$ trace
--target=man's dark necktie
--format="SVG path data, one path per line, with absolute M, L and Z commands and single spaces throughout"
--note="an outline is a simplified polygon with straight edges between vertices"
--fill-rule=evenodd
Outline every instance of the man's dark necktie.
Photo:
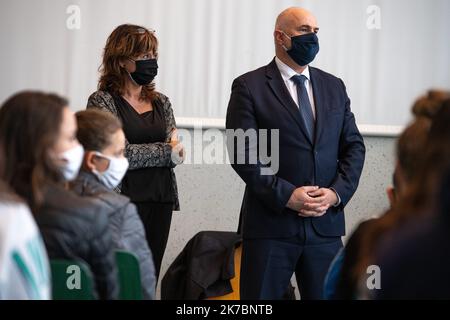
M 313 113 L 312 108 L 306 88 L 304 84 L 307 79 L 305 75 L 296 75 L 291 78 L 297 86 L 297 91 L 299 107 L 299 110 L 305 124 L 309 137 L 312 143 L 314 141 L 315 123 L 315 119 Z

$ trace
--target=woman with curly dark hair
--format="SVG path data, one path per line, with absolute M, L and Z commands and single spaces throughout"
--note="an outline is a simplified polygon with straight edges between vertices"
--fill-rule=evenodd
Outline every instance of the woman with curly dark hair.
M 168 98 L 155 90 L 154 79 L 157 74 L 158 42 L 154 32 L 140 26 L 125 24 L 117 27 L 108 38 L 104 50 L 98 90 L 89 97 L 87 107 L 105 110 L 111 113 L 121 120 L 126 138 L 126 148 L 125 153 L 130 165 L 119 189 L 121 193 L 129 197 L 136 206 L 145 228 L 147 240 L 153 253 L 157 277 L 160 269 L 169 234 L 173 210 L 179 210 L 179 204 L 176 179 L 173 168 L 182 161 L 183 150 L 177 139 L 175 121 L 171 104 Z

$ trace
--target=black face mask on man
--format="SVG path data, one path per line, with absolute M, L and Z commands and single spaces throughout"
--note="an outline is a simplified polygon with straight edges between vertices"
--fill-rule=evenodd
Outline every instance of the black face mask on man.
M 312 62 L 319 51 L 319 42 L 316 33 L 309 33 L 302 35 L 294 36 L 290 37 L 292 46 L 289 50 L 285 47 L 284 48 L 288 54 L 297 64 L 301 66 L 305 66 Z M 289 37 L 286 33 L 282 31 L 287 37 Z
M 129 72 L 130 76 L 135 83 L 139 85 L 144 86 L 149 84 L 153 81 L 157 74 L 158 68 L 157 60 L 155 59 L 139 60 L 135 60 L 129 59 L 135 62 L 136 68 L 134 72 L 130 73 Z

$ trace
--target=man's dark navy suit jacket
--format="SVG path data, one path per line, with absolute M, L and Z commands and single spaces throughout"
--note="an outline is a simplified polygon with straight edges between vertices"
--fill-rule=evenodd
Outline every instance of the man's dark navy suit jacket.
M 263 165 L 259 160 L 257 164 L 232 164 L 233 168 L 246 184 L 245 192 L 241 210 L 242 224 L 242 234 L 244 238 L 282 238 L 294 236 L 300 232 L 301 217 L 285 206 L 296 187 L 313 185 L 334 189 L 340 197 L 342 203 L 337 207 L 331 207 L 323 217 L 312 218 L 313 226 L 318 233 L 324 236 L 343 236 L 345 232 L 344 208 L 357 189 L 365 158 L 365 148 L 363 139 L 356 125 L 344 84 L 342 80 L 317 68 L 310 67 L 310 79 L 312 83 L 316 111 L 315 140 L 310 142 L 299 110 L 287 89 L 274 59 L 269 65 L 243 75 L 234 80 L 227 112 L 226 129 L 279 129 L 279 171 L 274 175 L 262 175 L 260 170 Z M 238 154 L 240 150 L 234 150 L 234 155 Z M 230 160 L 236 161 L 233 155 Z

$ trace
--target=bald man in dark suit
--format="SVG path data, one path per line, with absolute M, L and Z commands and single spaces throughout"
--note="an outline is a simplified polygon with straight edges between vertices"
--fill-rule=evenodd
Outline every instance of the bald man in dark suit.
M 246 184 L 241 213 L 243 248 L 240 291 L 242 299 L 281 299 L 287 288 L 291 277 L 295 272 L 302 299 L 321 299 L 324 279 L 330 263 L 342 245 L 341 237 L 345 234 L 344 208 L 356 190 L 363 167 L 365 152 L 364 141 L 357 128 L 343 81 L 330 74 L 309 65 L 319 50 L 317 35 L 318 29 L 316 20 L 312 14 L 302 8 L 290 8 L 279 14 L 274 32 L 276 56 L 268 65 L 234 79 L 226 120 L 227 133 L 240 129 L 246 130 L 279 129 L 279 141 L 269 141 L 269 144 L 278 143 L 279 151 L 279 169 L 271 175 L 262 174 L 262 169 L 268 166 L 258 159 L 256 163 L 240 163 L 236 156 L 243 153 L 247 159 L 252 148 L 248 143 L 243 146 L 230 143 L 229 150 L 233 168 Z M 258 138 L 257 150 L 261 142 Z

